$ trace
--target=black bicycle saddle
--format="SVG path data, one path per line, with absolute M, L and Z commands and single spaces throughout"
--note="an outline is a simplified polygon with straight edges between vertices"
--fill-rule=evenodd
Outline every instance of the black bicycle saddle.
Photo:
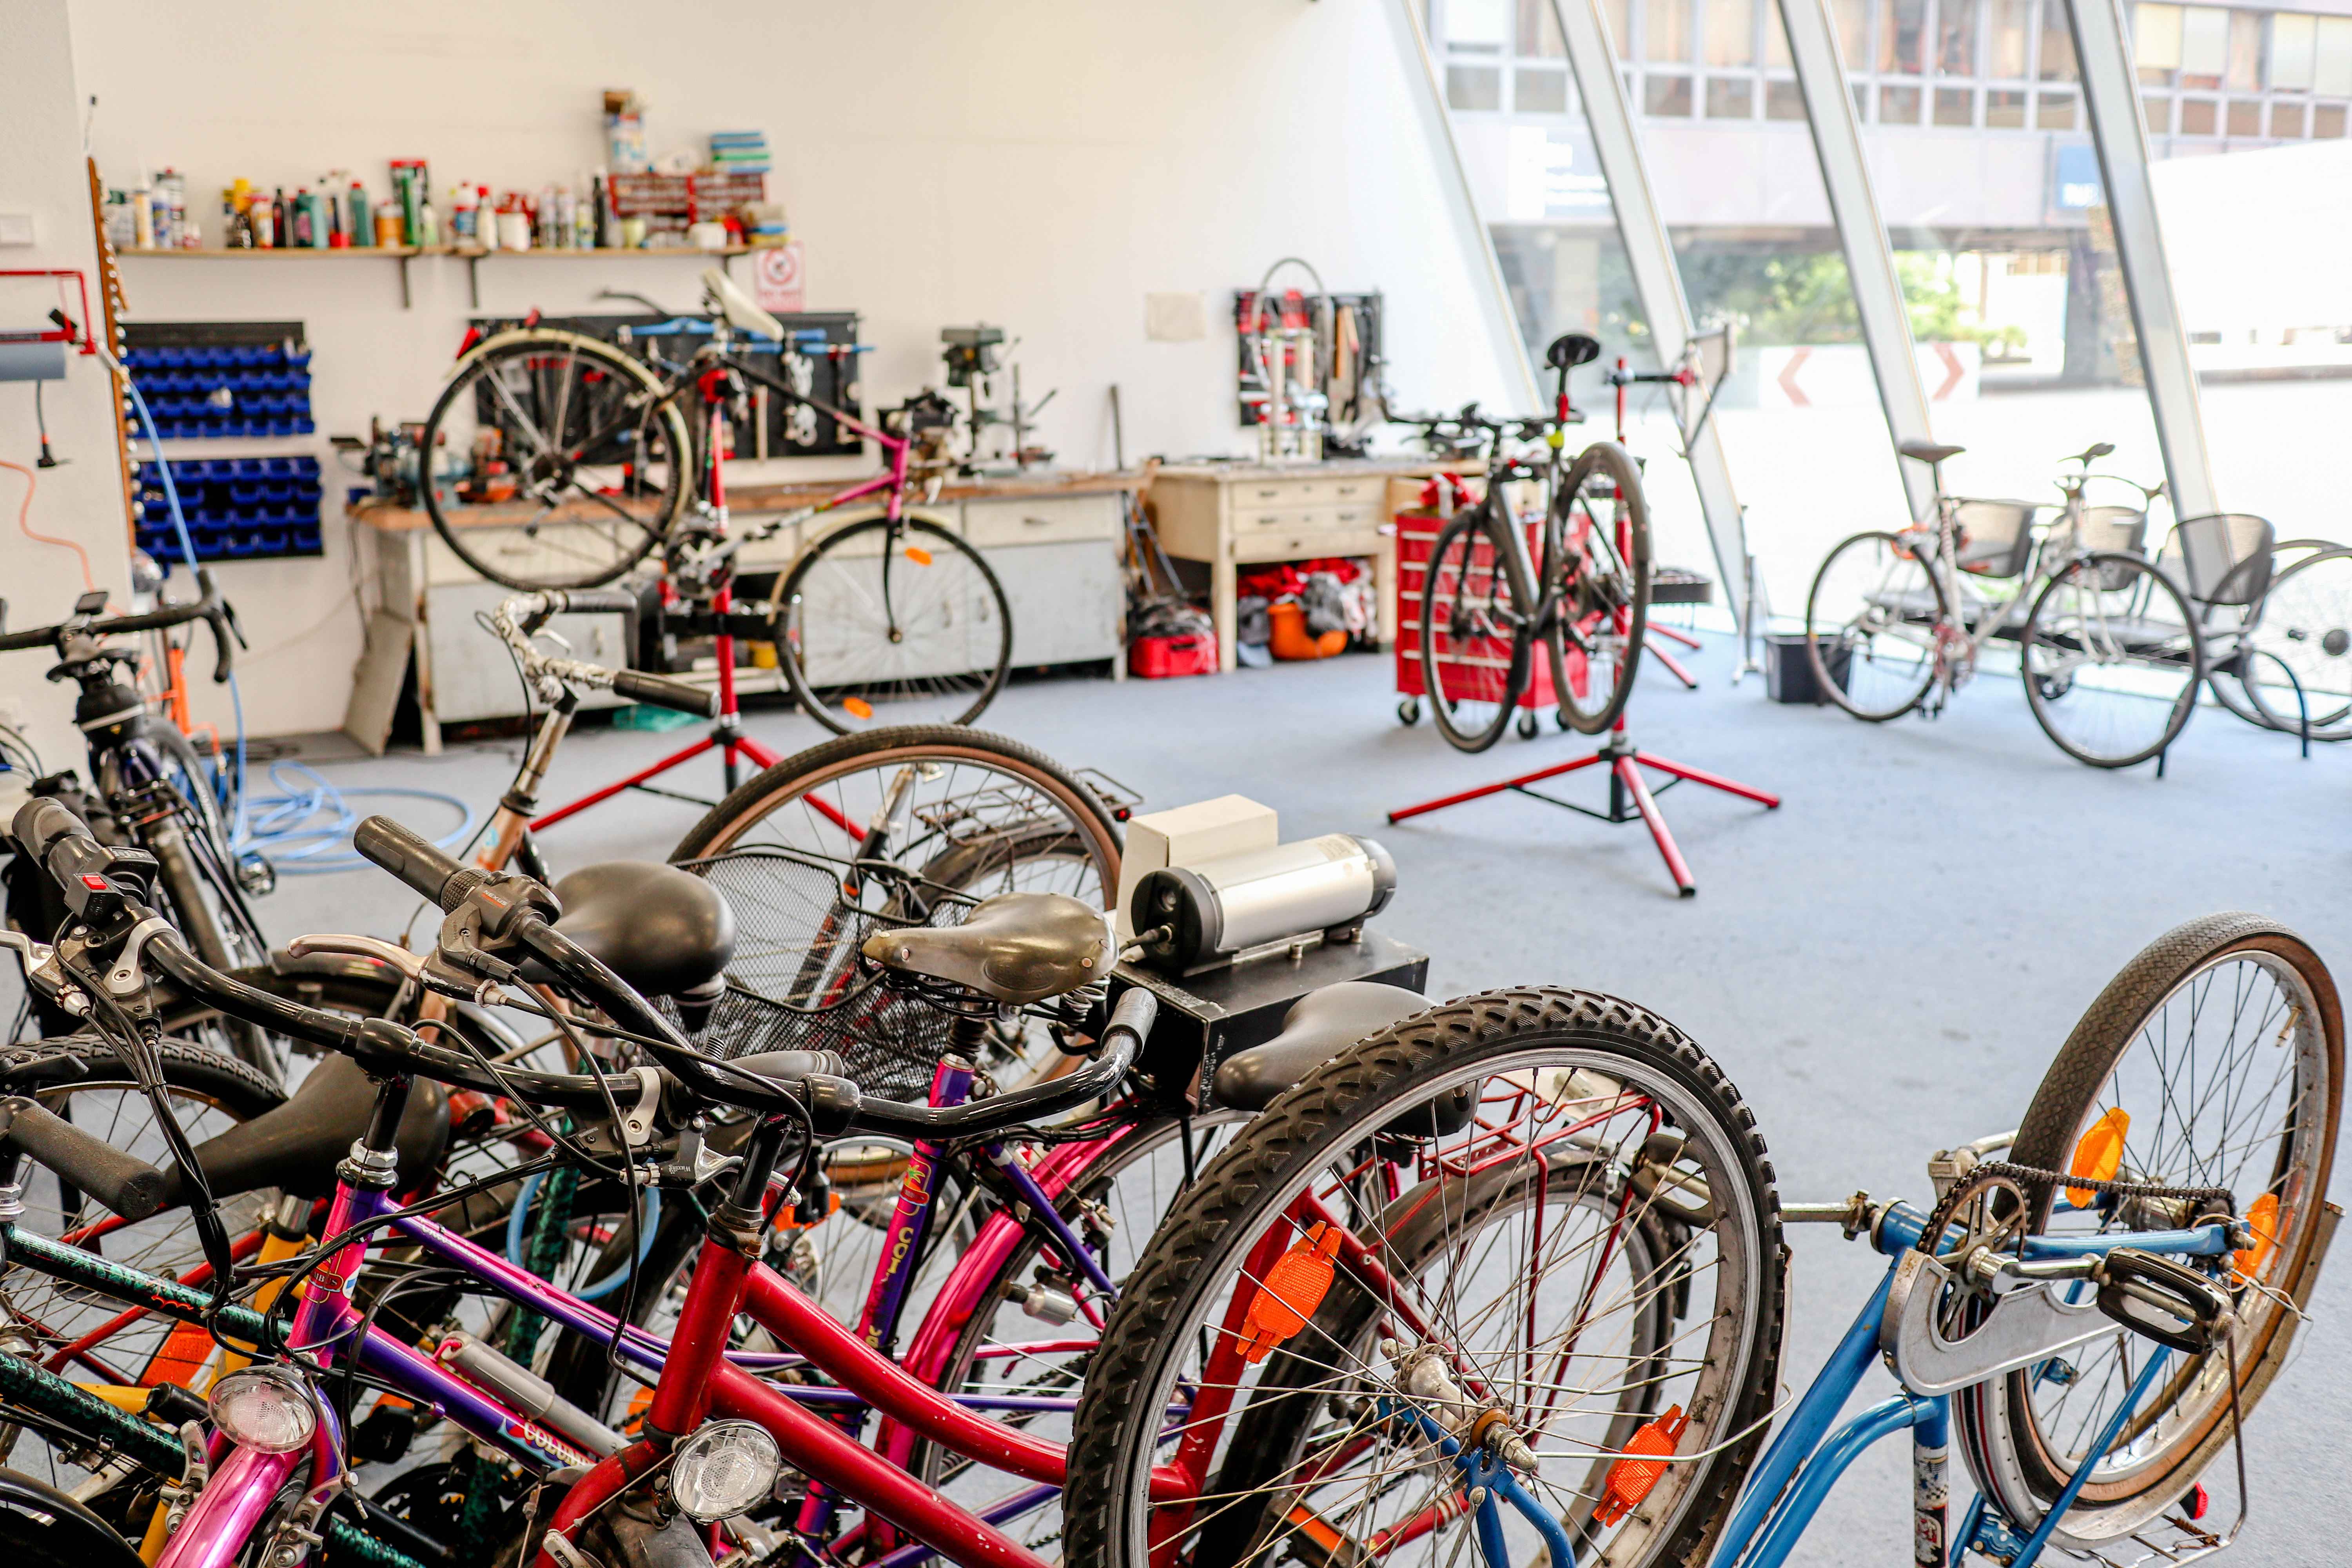
M 1428 996 L 1401 986 L 1352 980 L 1324 986 L 1298 999 L 1286 1014 L 1282 1031 L 1266 1042 L 1231 1055 L 1219 1064 L 1213 1080 L 1213 1098 L 1218 1106 L 1258 1111 L 1345 1047 L 1375 1032 L 1434 1005 Z
M 1588 363 L 1598 358 L 1601 346 L 1594 338 L 1580 333 L 1566 333 L 1553 340 L 1546 351 L 1546 363 L 1552 368 L 1564 370 Z
M 1003 1004 L 1022 1005 L 1056 996 L 1106 975 L 1112 952 L 1102 912 L 1075 899 L 1057 894 L 1015 892 L 994 896 L 974 906 L 962 924 L 948 927 L 908 927 L 877 932 L 863 944 L 864 956 L 892 970 L 956 984 Z
M 737 940 L 735 918 L 727 900 L 705 879 L 674 867 L 650 862 L 617 861 L 581 867 L 554 885 L 563 912 L 553 928 L 596 957 L 635 990 L 648 997 L 677 996 L 707 985 L 723 974 Z
M 1932 465 L 1937 464 L 1961 454 L 1967 449 L 1963 447 L 1940 445 L 1921 441 L 1906 440 L 1899 445 L 1898 450 L 1903 456 Z
M 368 1127 L 378 1086 L 355 1061 L 341 1055 L 323 1057 L 284 1103 L 195 1146 L 194 1152 L 215 1201 L 272 1186 L 303 1198 L 325 1196 L 335 1188 L 336 1168 Z M 451 1128 L 446 1089 L 436 1081 L 415 1079 L 395 1142 L 398 1156 L 396 1192 L 413 1191 L 437 1165 L 447 1147 Z M 193 1192 L 185 1173 L 175 1161 L 169 1169 L 164 1208 L 185 1205 Z

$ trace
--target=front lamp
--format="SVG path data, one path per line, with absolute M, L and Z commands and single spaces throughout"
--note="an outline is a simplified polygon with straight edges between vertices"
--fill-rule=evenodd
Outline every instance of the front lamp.
M 772 1495 L 781 1467 L 780 1450 L 773 1437 L 761 1426 L 743 1420 L 721 1420 L 705 1424 L 675 1447 L 669 1480 L 671 1498 L 679 1510 L 698 1523 L 709 1524 L 747 1512 Z

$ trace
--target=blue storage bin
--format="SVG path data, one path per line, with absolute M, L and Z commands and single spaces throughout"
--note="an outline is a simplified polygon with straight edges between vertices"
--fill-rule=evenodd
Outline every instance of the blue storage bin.
M 315 552 L 322 549 L 321 531 L 315 525 L 309 527 L 297 527 L 290 534 L 291 547 L 298 550 Z
M 299 475 L 315 479 L 320 472 L 320 466 L 318 458 L 312 456 L 300 456 L 294 458 L 296 472 Z

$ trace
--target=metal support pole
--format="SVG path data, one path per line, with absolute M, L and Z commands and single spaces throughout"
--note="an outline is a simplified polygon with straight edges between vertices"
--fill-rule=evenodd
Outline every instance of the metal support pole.
M 1620 236 L 1660 363 L 1668 369 L 1679 363 L 1695 331 L 1671 245 L 1646 175 L 1631 111 L 1597 0 L 1551 0 L 1615 214 Z M 1683 427 L 1688 463 L 1708 531 L 1718 574 L 1740 630 L 1745 631 L 1746 605 L 1729 585 L 1743 582 L 1748 553 L 1742 516 L 1716 420 L 1706 417 L 1696 431 Z M 1678 422 L 1699 418 L 1696 405 L 1678 408 Z
M 1887 233 L 1877 207 L 1827 0 L 1780 0 L 1786 34 L 1832 216 L 1840 237 L 1864 344 L 1869 354 L 1892 444 L 1933 440 L 1927 401 L 1919 376 L 1907 313 Z M 1932 477 L 1924 466 L 1898 457 L 1895 459 L 1915 518 L 1926 515 L 1935 495 Z
M 2154 199 L 2143 112 L 2121 0 L 2073 0 L 2067 10 L 2122 273 L 2176 517 L 2186 519 L 2220 511 L 2202 430 L 2199 392 L 2167 262 Z

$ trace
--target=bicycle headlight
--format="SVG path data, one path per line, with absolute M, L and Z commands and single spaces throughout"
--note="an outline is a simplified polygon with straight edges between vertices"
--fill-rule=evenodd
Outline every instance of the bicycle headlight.
M 677 1447 L 671 1465 L 670 1493 L 679 1510 L 698 1523 L 710 1524 L 745 1512 L 772 1493 L 782 1460 L 777 1444 L 766 1429 L 745 1420 L 722 1420 L 705 1424 Z
M 295 1376 L 271 1365 L 254 1365 L 224 1376 L 215 1383 L 209 1396 L 210 1415 L 216 1428 L 238 1446 L 271 1454 L 291 1453 L 310 1445 L 316 1428 L 316 1415 L 309 1392 Z

